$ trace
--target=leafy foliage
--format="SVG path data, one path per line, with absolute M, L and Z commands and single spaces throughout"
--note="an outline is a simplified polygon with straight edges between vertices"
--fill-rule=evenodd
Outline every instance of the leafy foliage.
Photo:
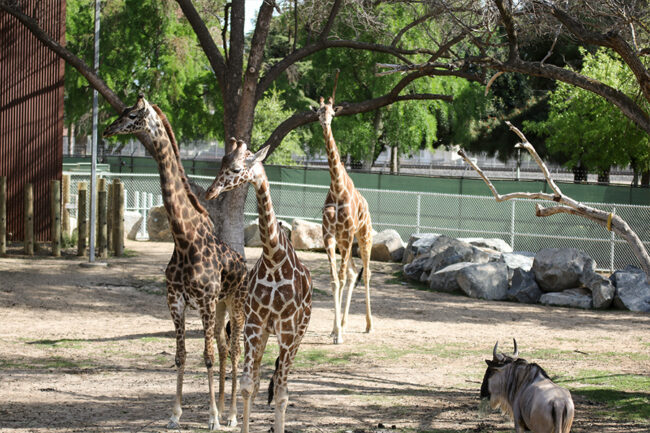
M 630 163 L 636 168 L 647 170 L 650 157 L 648 149 L 650 142 L 648 136 L 631 122 L 620 110 L 604 99 L 594 93 L 563 83 L 559 83 L 556 90 L 551 93 L 549 99 L 549 115 L 547 120 L 524 122 L 525 130 L 547 136 L 546 143 L 548 151 L 558 159 L 564 160 L 566 166 L 571 168 L 581 166 L 592 172 L 601 173 L 607 172 L 611 166 L 624 166 Z M 638 87 L 630 71 L 615 54 L 605 49 L 601 49 L 593 53 L 584 52 L 582 73 L 608 84 L 633 98 L 638 97 Z M 641 97 L 636 102 L 649 108 Z

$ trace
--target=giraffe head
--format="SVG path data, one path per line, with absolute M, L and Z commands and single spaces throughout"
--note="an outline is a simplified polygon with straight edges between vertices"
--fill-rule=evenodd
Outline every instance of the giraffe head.
M 327 103 L 328 104 L 324 103 L 324 98 L 320 96 L 320 106 L 317 111 L 319 117 L 319 121 L 323 127 L 328 127 L 331 125 L 332 119 L 341 108 L 341 107 L 333 108 L 333 100 L 330 96 Z
M 145 99 L 143 94 L 140 93 L 137 101 L 133 106 L 125 108 L 121 115 L 106 128 L 103 133 L 103 137 L 108 137 L 119 134 L 131 134 L 146 131 L 148 124 L 147 118 L 149 117 L 151 106 Z
M 205 196 L 206 200 L 214 199 L 222 192 L 231 190 L 247 182 L 251 182 L 259 171 L 255 170 L 256 165 L 260 165 L 269 150 L 269 146 L 266 146 L 254 154 L 247 149 L 247 145 L 244 141 L 231 138 L 231 142 L 234 149 L 223 157 L 220 170 L 212 185 L 208 189 Z

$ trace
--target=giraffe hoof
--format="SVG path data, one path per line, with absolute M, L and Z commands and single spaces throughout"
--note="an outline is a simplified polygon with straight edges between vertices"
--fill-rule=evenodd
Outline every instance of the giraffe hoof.
M 227 422 L 226 426 L 229 427 L 236 427 L 238 425 L 237 422 L 236 418 L 232 418 L 234 419 L 228 419 Z
M 215 431 L 220 429 L 220 425 L 217 419 L 209 421 L 208 426 L 208 430 L 211 431 Z
M 167 425 L 167 429 L 171 429 L 178 430 L 180 429 L 180 426 L 178 422 L 172 420 L 171 419 Z
M 343 337 L 341 336 L 334 336 L 333 340 L 333 344 L 337 345 L 338 344 L 342 344 L 343 342 Z
M 372 326 L 368 326 L 370 327 L 367 327 L 365 332 L 368 333 L 373 333 L 374 329 Z

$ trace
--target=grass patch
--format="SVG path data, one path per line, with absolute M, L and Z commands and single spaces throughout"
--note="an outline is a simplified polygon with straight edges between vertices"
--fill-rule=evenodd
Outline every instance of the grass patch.
M 605 404 L 607 409 L 602 411 L 601 415 L 619 420 L 642 422 L 650 424 L 650 376 L 634 374 L 622 374 L 596 370 L 581 370 L 577 375 L 560 381 L 565 383 L 573 394 L 581 396 L 590 401 Z
M 356 359 L 363 356 L 363 353 L 353 352 L 342 353 L 338 354 L 326 349 L 299 349 L 293 364 L 293 368 L 312 368 L 317 366 L 330 365 L 345 365 Z M 275 367 L 275 361 L 279 354 L 278 346 L 269 341 L 264 354 L 262 364 L 271 368 Z
M 407 281 L 402 270 L 399 270 L 391 274 L 393 278 L 386 279 L 386 283 L 392 284 L 396 284 L 400 285 L 405 282 Z
M 313 289 L 313 294 L 316 295 L 327 297 L 331 297 L 332 296 L 330 292 L 326 292 L 326 291 L 314 288 Z
M 141 339 L 140 337 L 140 341 L 145 342 L 161 342 L 167 340 L 160 337 L 142 337 Z
M 88 360 L 81 361 L 81 362 L 74 361 L 61 357 L 52 357 L 45 359 L 33 359 L 22 362 L 17 362 L 4 359 L 0 359 L 0 369 L 24 369 L 28 370 L 41 369 L 84 369 L 94 366 L 92 362 Z

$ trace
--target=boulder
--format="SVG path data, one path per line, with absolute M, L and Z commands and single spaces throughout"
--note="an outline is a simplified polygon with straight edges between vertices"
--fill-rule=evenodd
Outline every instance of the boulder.
M 124 231 L 127 235 L 127 238 L 134 241 L 142 223 L 143 219 L 142 215 L 138 212 L 132 211 L 124 211 Z
M 536 279 L 543 292 L 557 292 L 576 287 L 581 286 L 581 280 L 594 273 L 596 265 L 595 261 L 582 251 L 573 248 L 551 249 L 541 249 L 535 256 L 532 268 Z
M 127 235 L 127 239 L 132 240 L 136 240 L 141 228 L 143 220 L 142 216 L 132 227 L 130 231 L 129 231 Z
M 466 242 L 477 247 L 496 251 L 502 253 L 509 253 L 513 251 L 512 247 L 505 241 L 499 238 L 457 238 L 461 241 Z
M 291 241 L 295 249 L 302 250 L 320 250 L 325 249 L 322 232 L 322 224 L 299 219 L 294 219 L 291 228 Z
M 404 253 L 405 245 L 398 232 L 392 229 L 388 229 L 381 232 L 374 236 L 371 253 L 371 259 L 374 260 L 387 262 L 391 261 L 396 262 L 401 262 Z
M 508 267 L 513 270 L 519 268 L 526 272 L 531 271 L 534 261 L 535 253 L 522 251 L 520 252 L 507 252 L 502 254 L 502 259 Z
M 457 292 L 461 290 L 457 280 L 457 276 L 460 270 L 473 265 L 474 264 L 467 262 L 460 262 L 444 268 L 436 272 L 431 273 L 427 280 L 429 287 L 433 290 L 451 293 L 452 292 Z
M 433 258 L 432 263 L 431 272 L 435 272 L 453 264 L 462 262 L 479 263 L 487 263 L 490 259 L 490 255 L 469 244 L 463 242 L 451 243 L 445 250 L 431 257 Z
M 416 281 L 426 281 L 430 272 L 433 259 L 429 254 L 421 255 L 411 262 L 404 265 L 403 268 L 404 275 L 409 279 Z
M 436 233 L 420 233 L 411 235 L 405 249 L 402 260 L 403 264 L 411 263 L 414 259 L 423 254 L 427 253 L 430 249 L 433 242 L 441 235 Z
M 150 241 L 165 242 L 173 241 L 173 237 L 169 225 L 166 211 L 164 206 L 157 206 L 149 209 L 147 217 L 147 231 Z
M 245 226 L 244 231 L 244 242 L 246 247 L 261 247 L 262 245 L 259 228 L 259 218 L 257 218 Z M 287 222 L 282 220 L 278 220 L 279 225 L 284 229 L 286 235 L 290 240 L 291 232 L 291 225 Z
M 456 279 L 461 290 L 470 297 L 483 299 L 496 300 L 503 300 L 507 298 L 508 282 L 507 266 L 503 262 L 493 262 L 491 263 L 475 264 L 459 269 Z
M 613 305 L 617 308 L 638 312 L 650 312 L 650 286 L 647 281 L 645 273 L 640 269 L 634 266 L 628 265 L 625 269 L 617 271 L 609 277 L 616 289 Z
M 570 307 L 586 309 L 590 309 L 592 306 L 592 297 L 588 289 L 584 288 L 574 288 L 558 292 L 544 293 L 540 298 L 539 302 L 546 305 L 557 306 Z
M 508 268 L 509 272 L 512 272 L 511 284 L 507 292 L 507 298 L 512 301 L 529 304 L 534 304 L 538 302 L 542 293 L 532 271 L 526 270 L 522 267 L 517 267 L 513 269 Z
M 610 307 L 614 299 L 616 289 L 611 281 L 599 274 L 594 272 L 594 273 L 582 281 L 586 288 L 587 288 L 591 291 L 592 297 L 593 308 L 598 309 L 605 309 Z

